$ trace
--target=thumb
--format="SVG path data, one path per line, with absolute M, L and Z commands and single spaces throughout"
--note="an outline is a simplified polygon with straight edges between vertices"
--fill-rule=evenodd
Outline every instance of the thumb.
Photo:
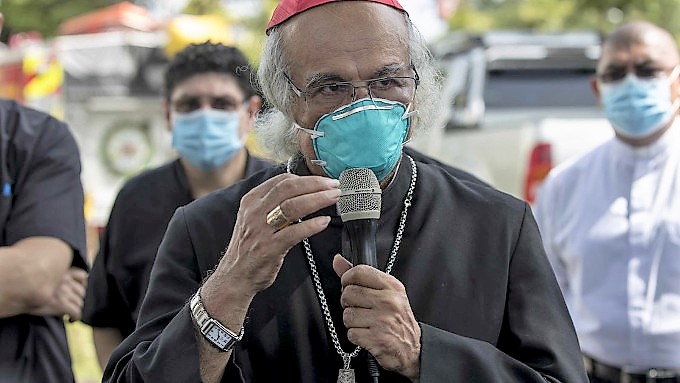
M 333 262 L 333 268 L 336 273 L 341 278 L 343 274 L 353 266 L 350 262 L 345 259 L 342 255 L 338 254 L 337 253 L 334 257 Z

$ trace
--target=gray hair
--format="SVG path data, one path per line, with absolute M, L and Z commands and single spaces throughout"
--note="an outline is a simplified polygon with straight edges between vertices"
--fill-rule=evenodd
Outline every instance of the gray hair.
M 272 28 L 266 40 L 257 75 L 259 84 L 265 98 L 270 105 L 257 116 L 255 123 L 259 146 L 270 158 L 280 161 L 284 161 L 299 151 L 297 139 L 298 131 L 295 126 L 292 110 L 293 92 L 285 76 L 291 70 L 291 61 L 285 55 L 285 38 L 286 23 L 279 26 Z M 409 31 L 408 42 L 410 59 L 420 78 L 420 83 L 417 89 L 414 102 L 418 111 L 412 118 L 411 134 L 416 134 L 431 127 L 436 118 L 438 106 L 438 97 L 441 85 L 440 75 L 434 64 L 432 56 L 422 36 L 404 12 L 404 17 Z

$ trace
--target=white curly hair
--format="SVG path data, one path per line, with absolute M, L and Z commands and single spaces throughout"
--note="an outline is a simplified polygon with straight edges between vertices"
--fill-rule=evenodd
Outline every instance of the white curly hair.
M 271 29 L 266 40 L 257 75 L 258 85 L 270 106 L 257 115 L 255 126 L 259 145 L 268 157 L 280 161 L 285 161 L 299 151 L 297 137 L 299 131 L 295 126 L 292 113 L 293 92 L 284 74 L 290 73 L 291 61 L 285 51 L 285 40 L 287 29 L 287 22 Z M 408 41 L 410 60 L 420 78 L 414 101 L 418 113 L 413 116 L 411 127 L 413 135 L 430 127 L 435 120 L 438 103 L 438 96 L 440 89 L 440 75 L 433 62 L 432 56 L 421 34 L 413 24 L 405 12 L 404 17 L 409 32 Z

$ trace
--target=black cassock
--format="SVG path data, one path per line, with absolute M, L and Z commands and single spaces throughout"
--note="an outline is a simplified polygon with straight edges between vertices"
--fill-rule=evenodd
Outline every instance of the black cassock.
M 392 273 L 405 285 L 413 311 L 422 328 L 420 382 L 587 382 L 576 336 L 560 291 L 545 255 L 534 219 L 527 204 L 481 184 L 460 180 L 436 165 L 417 162 L 418 179 L 401 246 Z M 261 182 L 285 171 L 280 165 L 256 174 L 241 183 L 196 201 L 176 212 L 160 247 L 136 330 L 114 353 L 106 370 L 104 382 L 200 382 L 197 343 L 187 302 L 210 270 L 214 269 L 231 235 L 241 196 Z M 289 252 L 273 285 L 256 296 L 249 309 L 243 340 L 235 348 L 224 375 L 223 382 L 335 382 L 342 363 L 329 336 L 302 245 L 298 244 Z M 331 265 L 333 256 L 342 250 L 342 223 L 332 206 L 316 214 L 332 215 L 331 223 L 325 231 L 310 238 L 311 247 L 343 349 L 348 352 L 354 348 L 347 340 L 340 307 L 340 282 Z M 412 174 L 408 159 L 404 158 L 392 183 L 383 191 L 381 216 L 377 241 L 379 264 L 384 268 L 392 246 Z M 363 358 L 356 358 L 351 367 L 356 369 L 358 382 L 367 382 Z M 406 378 L 383 371 L 381 382 L 408 382 Z M 296 174 L 309 174 L 301 160 L 292 168 Z

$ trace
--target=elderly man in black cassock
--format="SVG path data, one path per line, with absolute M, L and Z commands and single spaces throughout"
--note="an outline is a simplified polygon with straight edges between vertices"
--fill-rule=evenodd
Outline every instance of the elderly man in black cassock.
M 351 382 L 370 382 L 365 351 L 376 357 L 380 382 L 587 382 L 576 336 L 561 294 L 544 251 L 529 205 L 488 187 L 453 176 L 438 165 L 417 161 L 403 151 L 403 144 L 419 130 L 431 125 L 438 110 L 436 73 L 422 38 L 397 0 L 358 1 L 282 0 L 270 21 L 258 75 L 263 92 L 273 107 L 258 118 L 262 142 L 285 162 L 177 210 L 161 244 L 135 332 L 114 352 L 105 373 L 105 382 Z M 379 266 L 351 265 L 346 259 L 347 240 L 335 206 L 340 197 L 338 177 L 347 168 L 368 168 L 375 174 L 383 193 L 376 240 Z

